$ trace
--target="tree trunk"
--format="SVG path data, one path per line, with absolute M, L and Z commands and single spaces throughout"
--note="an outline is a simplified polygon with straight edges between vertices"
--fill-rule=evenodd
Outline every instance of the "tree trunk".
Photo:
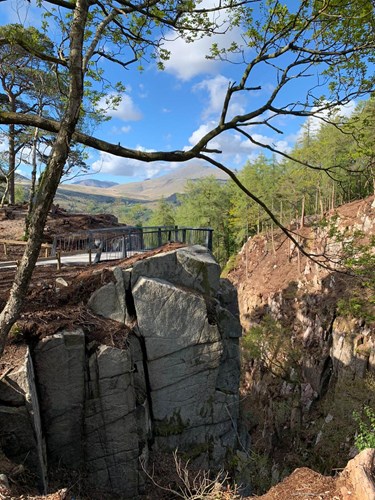
M 25 234 L 28 238 L 29 234 L 29 229 L 31 216 L 34 204 L 35 193 L 36 189 L 37 163 L 37 143 L 39 131 L 39 127 L 35 127 L 33 140 L 32 151 L 32 164 L 31 185 L 30 190 L 28 212 L 26 218 Z
M 301 208 L 301 212 L 300 227 L 302 228 L 304 227 L 305 209 L 305 195 L 303 195 L 302 199 Z
M 1 201 L 0 205 L 3 207 L 5 203 L 8 196 L 9 190 L 9 177 L 7 176 L 5 176 L 5 184 L 6 182 L 5 188 Z
M 4 349 L 7 337 L 13 325 L 17 321 L 27 294 L 28 288 L 41 246 L 44 227 L 48 213 L 61 178 L 66 161 L 68 157 L 71 139 L 77 124 L 83 96 L 83 71 L 82 60 L 83 38 L 87 18 L 88 0 L 77 0 L 70 32 L 69 78 L 70 82 L 68 100 L 60 130 L 53 145 L 44 175 L 39 185 L 30 221 L 30 236 L 14 280 L 7 303 L 0 315 L 0 356 Z
M 15 127 L 12 123 L 9 127 L 9 160 L 8 173 L 9 187 L 8 196 L 9 204 L 12 205 L 15 203 L 15 168 L 16 164 L 15 149 Z
M 8 150 L 9 154 L 8 163 L 8 173 L 9 189 L 8 194 L 9 204 L 15 204 L 15 178 L 16 162 L 15 139 L 15 125 L 10 123 L 9 128 L 9 143 Z M 9 99 L 10 109 L 12 112 L 16 112 L 16 103 L 14 94 L 11 91 L 9 94 Z

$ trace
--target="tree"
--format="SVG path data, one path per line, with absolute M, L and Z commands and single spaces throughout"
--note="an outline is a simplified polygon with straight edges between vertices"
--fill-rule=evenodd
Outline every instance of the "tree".
M 374 89 L 374 77 L 368 65 L 374 63 L 375 33 L 374 9 L 372 0 L 304 0 L 290 3 L 290 8 L 279 1 L 225 0 L 209 8 L 193 1 L 183 2 L 179 0 L 141 0 L 137 3 L 125 0 L 40 0 L 39 5 L 46 9 L 50 6 L 59 8 L 49 12 L 48 24 L 56 23 L 56 45 L 53 51 L 46 52 L 35 40 L 27 38 L 21 28 L 0 37 L 0 46 L 17 45 L 41 61 L 53 63 L 58 75 L 61 70 L 66 70 L 69 90 L 65 98 L 64 112 L 57 122 L 48 116 L 4 110 L 0 112 L 0 123 L 36 127 L 56 134 L 42 179 L 39 184 L 31 217 L 29 239 L 6 305 L 0 315 L 1 352 L 10 329 L 20 313 L 39 251 L 46 217 L 62 175 L 72 141 L 120 156 L 147 162 L 162 160 L 182 162 L 195 158 L 203 160 L 225 171 L 244 192 L 264 209 L 270 218 L 298 245 L 297 241 L 279 221 L 271 209 L 258 197 L 243 185 L 233 172 L 211 154 L 220 152 L 210 147 L 210 142 L 221 135 L 235 132 L 251 143 L 286 157 L 286 153 L 260 139 L 251 131 L 260 126 L 281 133 L 276 121 L 278 115 L 306 117 L 318 115 L 329 121 L 329 112 L 359 96 L 365 95 Z M 85 91 L 95 79 L 109 80 L 110 75 L 102 75 L 96 64 L 103 59 L 126 68 L 132 63 L 153 56 L 157 58 L 161 67 L 168 54 L 160 45 L 167 30 L 173 30 L 176 36 L 192 41 L 197 37 L 227 30 L 228 24 L 222 26 L 219 11 L 223 12 L 231 25 L 242 28 L 243 46 L 234 43 L 226 50 L 214 43 L 209 57 L 230 61 L 232 57 L 243 62 L 242 78 L 228 87 L 220 116 L 216 124 L 191 147 L 182 151 L 142 151 L 111 144 L 81 132 L 77 127 L 85 96 Z M 260 88 L 251 84 L 265 65 L 274 73 L 274 86 L 264 90 L 252 108 L 231 116 L 231 104 L 236 95 L 256 92 Z M 292 83 L 297 79 L 303 79 L 306 90 L 304 99 L 294 98 Z M 316 168 L 305 161 L 295 160 L 309 168 Z
M 51 65 L 40 60 L 32 54 L 17 44 L 9 43 L 0 46 L 0 84 L 3 90 L 2 99 L 2 106 L 12 112 L 35 112 L 35 103 L 28 101 L 27 96 L 41 83 L 39 75 L 43 74 L 48 75 L 52 70 Z M 7 184 L 2 203 L 7 196 L 10 204 L 15 204 L 15 172 L 20 162 L 17 160 L 17 156 L 25 145 L 27 133 L 24 126 L 17 128 L 12 122 L 8 127 L 7 139 L 8 143 L 8 167 L 6 173 Z M 22 30 L 24 36 L 32 40 L 46 52 L 53 50 L 52 43 L 34 28 L 28 28 Z M 0 27 L 0 38 L 12 39 L 20 28 L 17 24 Z M 44 94 L 47 94 L 47 88 L 42 86 Z
M 158 201 L 158 203 L 150 218 L 147 222 L 148 225 L 153 226 L 175 226 L 175 212 L 173 204 L 169 202 L 163 197 Z
M 181 226 L 203 227 L 209 227 L 213 228 L 213 252 L 220 264 L 225 264 L 234 249 L 233 244 L 231 231 L 229 225 L 229 214 L 231 203 L 229 186 L 224 184 L 212 176 L 193 181 L 191 180 L 187 181 L 183 195 L 179 198 L 180 204 L 176 211 L 176 223 Z
M 238 175 L 239 179 L 246 188 L 256 193 L 259 198 L 265 203 L 272 208 L 273 212 L 278 215 L 280 221 L 282 217 L 280 211 L 280 207 L 282 207 L 281 197 L 284 196 L 284 190 L 279 188 L 284 174 L 282 165 L 278 163 L 273 159 L 268 159 L 265 155 L 261 154 L 253 161 L 248 161 Z M 268 214 L 261 210 L 259 205 L 242 191 L 238 190 L 234 183 L 231 188 L 232 194 L 232 206 L 230 212 L 230 224 L 236 235 L 236 239 L 238 244 L 242 245 L 247 238 L 267 228 L 271 222 Z

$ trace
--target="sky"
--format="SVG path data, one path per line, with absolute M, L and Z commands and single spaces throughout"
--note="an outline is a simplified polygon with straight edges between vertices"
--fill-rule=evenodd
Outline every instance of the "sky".
M 168 41 L 164 47 L 172 52 L 163 72 L 158 70 L 154 61 L 144 66 L 144 72 L 137 71 L 136 65 L 127 70 L 115 69 L 111 66 L 111 75 L 122 82 L 126 89 L 119 107 L 109 113 L 111 120 L 96 127 L 92 134 L 107 141 L 127 147 L 148 151 L 182 150 L 191 147 L 199 137 L 217 123 L 226 90 L 230 82 L 238 81 L 241 76 L 241 65 L 209 60 L 205 57 L 216 37 L 201 39 L 193 43 L 187 43 L 180 39 Z M 176 164 L 160 162 L 146 164 L 87 149 L 90 177 L 122 183 L 137 181 L 162 175 L 187 164 Z M 253 159 L 263 151 L 251 144 L 237 133 L 225 134 L 209 145 L 222 151 L 216 158 L 230 168 L 240 170 L 248 160 Z M 272 123 L 283 131 L 278 135 L 270 129 L 253 127 L 252 132 L 255 138 L 276 146 L 287 153 L 301 134 L 302 119 L 281 117 Z M 18 22 L 39 26 L 40 18 L 32 3 L 21 0 L 8 0 L 0 4 L 1 13 L 0 24 Z M 256 75 L 252 85 L 261 86 L 261 90 L 250 92 L 235 99 L 229 111 L 233 116 L 257 104 L 275 86 L 274 77 L 271 71 L 264 70 Z M 217 39 L 221 43 L 228 44 L 233 40 L 240 40 L 240 31 L 235 30 Z M 303 82 L 295 82 L 291 91 L 303 94 Z M 345 109 L 348 114 L 354 107 L 353 102 Z M 27 175 L 27 168 L 22 165 L 20 171 Z

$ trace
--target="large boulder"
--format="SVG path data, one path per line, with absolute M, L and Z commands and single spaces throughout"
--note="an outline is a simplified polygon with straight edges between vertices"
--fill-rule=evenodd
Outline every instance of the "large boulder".
M 8 457 L 17 463 L 25 464 L 38 478 L 38 483 L 41 491 L 46 491 L 47 485 L 47 473 L 46 466 L 45 445 L 41 426 L 39 405 L 33 367 L 29 350 L 27 347 L 25 354 L 18 367 L 1 378 L 0 383 L 0 448 L 5 451 Z
M 89 357 L 89 372 L 88 393 L 86 402 L 84 426 L 85 432 L 85 462 L 89 481 L 102 489 L 117 492 L 129 498 L 134 498 L 139 492 L 140 475 L 139 470 L 139 460 L 147 444 L 147 419 L 143 418 L 144 428 L 139 429 L 135 388 L 132 373 L 134 368 L 130 351 L 117 349 L 107 346 L 101 346 Z
M 126 498 L 135 498 L 143 487 L 143 480 L 139 470 L 141 456 L 147 458 L 148 440 L 151 426 L 139 342 L 135 337 L 127 350 L 93 343 L 85 346 L 85 336 L 81 330 L 62 332 L 41 340 L 36 347 L 34 354 L 39 386 L 48 454 L 51 465 L 63 465 L 68 468 L 85 469 L 89 483 L 102 490 L 116 492 Z M 135 378 L 133 372 L 138 374 Z
M 200 283 L 195 282 L 195 289 L 183 288 L 164 280 L 145 277 L 139 277 L 132 291 L 140 336 L 144 338 L 153 413 L 156 444 L 162 450 L 173 450 L 177 448 L 205 458 L 204 465 L 217 466 L 230 448 L 234 448 L 236 443 L 238 414 L 238 391 L 240 371 L 238 339 L 241 333 L 241 327 L 235 317 L 216 302 L 197 292 Z
M 134 265 L 132 273 L 132 288 L 141 277 L 162 279 L 178 286 L 189 288 L 208 295 L 215 295 L 219 289 L 220 281 L 220 267 L 206 247 L 195 245 L 190 247 L 186 247 L 161 254 L 139 261 Z
M 82 330 L 75 331 L 64 331 L 41 340 L 37 345 L 34 352 L 34 357 L 40 397 L 43 423 L 47 446 L 48 456 L 51 463 L 72 467 L 79 467 L 83 462 L 83 417 L 85 390 L 85 337 Z
M 30 357 L 27 376 L 14 373 L 12 384 L 0 384 L 0 406 L 3 398 L 5 409 L 0 408 L 0 423 L 5 428 L 9 418 L 12 422 L 3 433 L 13 457 L 23 460 L 27 452 L 31 458 L 43 449 L 42 433 L 45 437 L 49 466 L 82 470 L 91 486 L 108 498 L 113 492 L 123 498 L 135 498 L 145 490 L 141 463 L 147 464 L 150 446 L 164 452 L 185 451 L 200 467 L 221 468 L 228 453 L 236 448 L 238 435 L 240 362 L 239 343 L 241 328 L 238 320 L 235 291 L 229 284 L 220 281 L 220 267 L 204 247 L 195 246 L 157 255 L 137 262 L 132 269 L 114 268 L 112 281 L 93 293 L 88 304 L 92 311 L 104 317 L 132 326 L 124 349 L 101 344 L 96 341 L 89 342 L 81 329 L 60 331 L 40 340 L 34 348 L 33 355 L 38 390 L 24 389 L 33 376 Z M 43 431 L 32 415 L 38 414 L 37 406 L 28 404 L 39 393 Z

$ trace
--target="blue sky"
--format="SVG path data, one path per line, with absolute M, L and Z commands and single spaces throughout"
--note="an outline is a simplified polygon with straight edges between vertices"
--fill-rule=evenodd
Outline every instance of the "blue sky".
M 129 70 L 111 69 L 111 75 L 125 85 L 126 91 L 117 110 L 111 112 L 112 119 L 96 128 L 93 135 L 125 147 L 143 149 L 148 151 L 184 149 L 194 144 L 195 140 L 216 123 L 228 84 L 239 79 L 243 68 L 239 65 L 207 60 L 205 55 L 209 53 L 209 47 L 216 38 L 206 38 L 193 43 L 187 43 L 180 39 L 165 44 L 165 48 L 171 50 L 171 58 L 166 64 L 164 71 L 159 71 L 154 63 L 145 66 L 144 72 L 139 72 L 134 64 Z M 163 163 L 146 164 L 88 150 L 90 164 L 96 178 L 124 183 L 141 180 L 167 173 L 180 165 Z M 239 170 L 245 163 L 258 155 L 262 151 L 237 134 L 228 133 L 211 145 L 223 151 L 217 158 L 228 167 Z M 283 151 L 289 151 L 298 137 L 303 121 L 298 119 L 279 117 L 272 123 L 283 131 L 282 135 L 273 133 L 269 128 L 253 128 L 252 133 L 264 142 L 277 145 Z M 21 0 L 9 0 L 1 3 L 1 23 L 20 22 L 37 26 L 40 21 L 40 16 L 31 4 Z M 261 86 L 263 90 L 251 92 L 235 99 L 230 110 L 233 115 L 250 108 L 274 87 L 274 74 L 265 69 L 256 75 L 256 79 L 250 85 Z M 241 37 L 239 31 L 234 30 L 219 42 L 228 43 Z M 303 94 L 303 82 L 297 82 L 291 87 L 290 92 Z M 353 109 L 354 103 L 347 108 Z

